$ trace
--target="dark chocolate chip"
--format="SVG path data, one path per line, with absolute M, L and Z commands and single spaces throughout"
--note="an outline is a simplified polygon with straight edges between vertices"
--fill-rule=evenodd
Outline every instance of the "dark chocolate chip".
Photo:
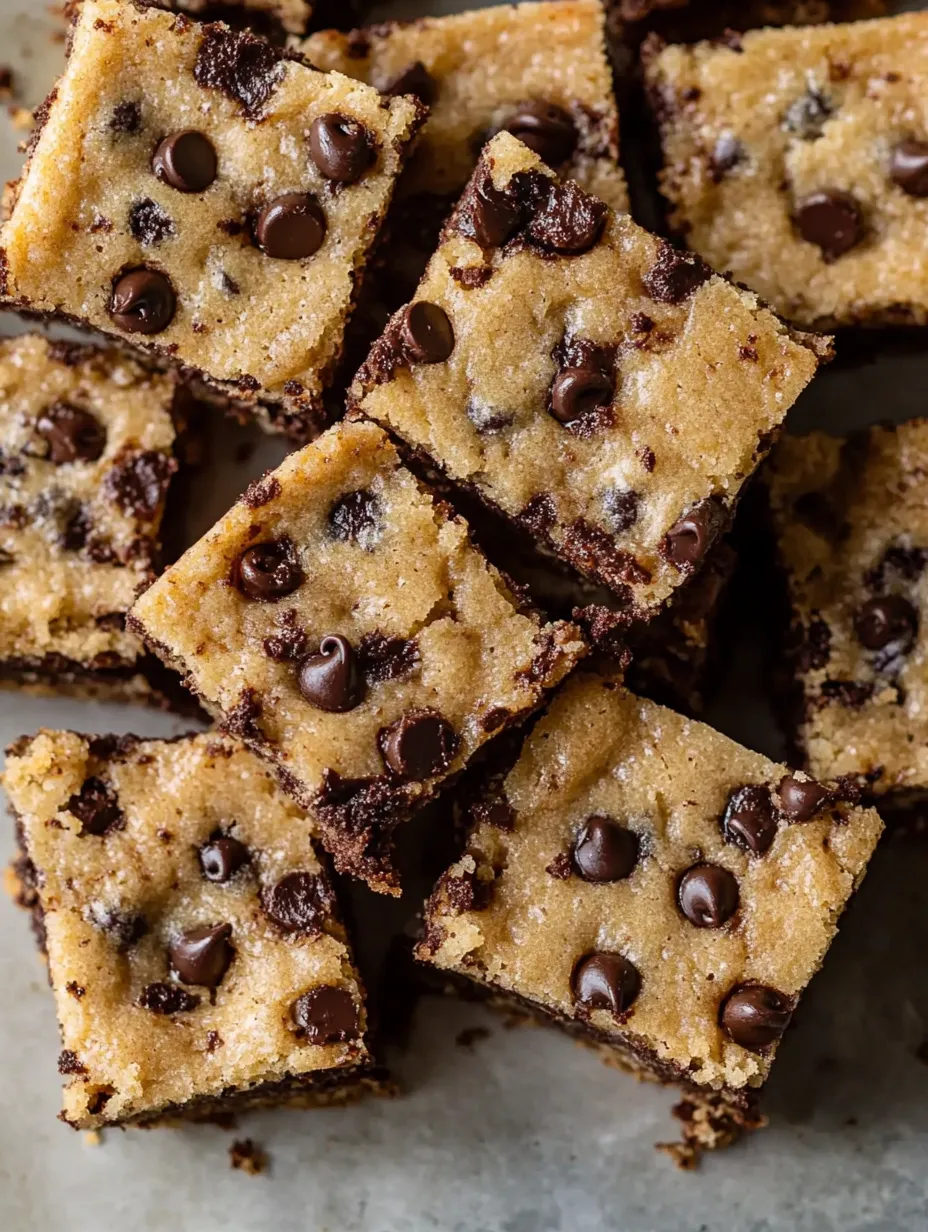
M 102 836 L 112 829 L 123 824 L 124 816 L 116 794 L 111 785 L 96 776 L 90 776 L 84 781 L 79 792 L 71 796 L 66 807 L 68 811 L 80 821 L 82 826 L 81 833 Z
M 854 247 L 862 240 L 864 232 L 863 214 L 860 205 L 850 193 L 839 190 L 823 190 L 808 195 L 798 202 L 794 214 L 794 220 L 804 240 L 819 247 L 825 260 L 833 261 Z
M 416 639 L 388 638 L 378 632 L 364 634 L 358 647 L 358 660 L 361 673 L 369 685 L 407 677 L 420 665 L 420 654 Z
M 893 182 L 908 194 L 915 197 L 928 197 L 928 142 L 909 139 L 898 143 L 892 150 L 890 160 L 890 175 Z
M 128 214 L 128 226 L 131 234 L 139 243 L 145 246 L 156 245 L 175 234 L 175 227 L 171 216 L 156 202 L 149 198 L 133 203 Z
M 615 488 L 609 490 L 603 494 L 602 499 L 603 507 L 612 530 L 616 533 L 621 533 L 627 531 L 637 522 L 639 507 L 639 495 L 633 490 Z
M 284 68 L 278 52 L 266 41 L 248 34 L 231 30 L 218 23 L 206 27 L 197 55 L 194 67 L 194 78 L 201 87 L 218 89 L 241 104 L 246 115 L 255 118 L 261 113 L 284 74 Z
M 301 585 L 304 579 L 304 573 L 296 557 L 293 545 L 289 539 L 284 538 L 255 545 L 245 550 L 239 558 L 233 571 L 233 582 L 246 597 L 263 602 L 275 602 L 292 593 Z
M 747 785 L 737 789 L 731 794 L 722 819 L 721 828 L 725 840 L 755 855 L 763 855 L 769 850 L 777 834 L 777 820 L 768 788 L 760 785 Z
M 349 641 L 340 635 L 328 635 L 321 640 L 318 652 L 305 658 L 299 667 L 298 682 L 301 694 L 311 704 L 321 710 L 332 713 L 341 713 L 349 711 L 359 705 L 363 697 L 363 684 L 354 650 Z
M 60 1052 L 58 1060 L 58 1071 L 60 1075 L 83 1075 L 88 1073 L 86 1068 L 80 1060 L 77 1053 L 72 1050 L 65 1049 Z
M 175 293 L 169 279 L 158 271 L 140 266 L 120 276 L 114 283 L 108 306 L 108 311 L 115 324 L 125 332 L 151 335 L 159 333 L 168 327 L 174 316 L 176 305 Z
M 552 384 L 550 402 L 551 413 L 559 422 L 567 424 L 589 415 L 593 411 L 610 403 L 613 396 L 613 383 L 611 378 L 602 371 L 577 367 L 564 369 L 556 375 Z
M 380 745 L 385 762 L 391 771 L 400 777 L 416 781 L 420 781 L 446 771 L 452 760 L 457 746 L 457 739 L 451 725 L 438 712 L 431 710 L 414 710 L 405 714 L 381 732 Z
M 230 880 L 240 868 L 250 861 L 250 854 L 247 847 L 241 841 L 229 836 L 220 836 L 210 840 L 199 849 L 200 864 L 204 877 L 211 882 L 224 883 Z
M 105 482 L 107 492 L 123 512 L 141 521 L 151 521 L 157 513 L 164 498 L 168 482 L 177 467 L 174 459 L 159 451 L 143 451 L 123 459 L 108 472 Z
M 359 1015 L 353 996 L 347 989 L 327 985 L 309 990 L 294 1002 L 291 1011 L 293 1021 L 304 1035 L 308 1044 L 323 1045 L 357 1039 L 360 1030 Z
M 577 144 L 578 134 L 572 118 L 564 109 L 552 103 L 540 100 L 518 104 L 516 110 L 503 121 L 501 128 L 519 139 L 545 162 L 555 168 L 571 157 Z
M 720 180 L 744 158 L 744 148 L 740 141 L 733 133 L 727 131 L 720 134 L 711 153 L 710 164 L 713 177 L 716 181 Z
M 310 257 L 320 249 L 326 234 L 326 221 L 324 212 L 316 197 L 311 194 L 291 192 L 281 195 L 265 205 L 260 211 L 255 222 L 255 240 L 265 254 L 275 259 L 296 260 Z
M 692 568 L 701 562 L 714 541 L 722 519 L 722 510 L 716 501 L 706 500 L 696 505 L 675 523 L 667 533 L 661 545 L 661 553 L 671 563 L 682 569 Z
M 89 922 L 106 934 L 114 946 L 121 951 L 127 950 L 145 935 L 148 930 L 147 923 L 143 916 L 136 914 L 128 914 L 98 901 L 93 901 L 88 905 L 87 914 Z
M 382 509 L 379 497 L 368 489 L 361 489 L 347 493 L 338 499 L 329 510 L 328 520 L 331 537 L 342 542 L 356 542 L 366 551 L 372 550 L 382 525 Z
M 817 140 L 821 135 L 825 124 L 833 112 L 833 106 L 830 100 L 811 84 L 807 91 L 791 103 L 783 116 L 783 128 L 807 141 Z
M 141 1007 L 161 1016 L 193 1011 L 200 1003 L 200 997 L 187 991 L 176 984 L 161 982 L 149 983 L 142 991 L 137 1004 Z
M 417 60 L 411 63 L 383 86 L 381 92 L 389 96 L 397 96 L 407 94 L 413 95 L 428 105 L 434 101 L 437 91 L 435 81 L 423 63 Z
M 458 225 L 465 235 L 470 233 L 480 246 L 486 248 L 498 247 L 506 242 L 518 228 L 522 218 L 522 212 L 518 199 L 513 195 L 495 187 L 488 170 L 475 184 L 473 190 L 465 200 L 465 205 Z
M 48 444 L 47 460 L 56 465 L 68 464 L 77 461 L 95 461 L 102 455 L 106 441 L 106 429 L 92 413 L 67 402 L 57 401 L 41 412 L 36 423 L 36 431 Z
M 316 118 L 311 125 L 309 143 L 311 159 L 321 174 L 330 180 L 340 183 L 353 183 L 358 181 L 374 160 L 374 150 L 371 134 L 360 122 L 338 113 L 328 113 Z
M 760 1052 L 778 1041 L 786 1030 L 792 1015 L 792 1003 L 785 995 L 770 987 L 759 984 L 747 984 L 734 989 L 723 1003 L 720 1015 L 720 1026 L 734 1043 L 752 1052 Z
M 646 293 L 656 301 L 675 305 L 684 301 L 712 276 L 711 269 L 694 254 L 674 249 L 670 245 L 662 244 L 656 263 L 644 275 L 642 280 Z
M 216 151 L 210 139 L 203 133 L 194 129 L 186 129 L 166 136 L 157 146 L 152 157 L 152 170 L 158 179 L 177 190 L 186 193 L 201 193 L 216 180 L 218 164 Z
M 109 127 L 112 132 L 117 133 L 133 134 L 139 131 L 141 124 L 141 110 L 139 104 L 133 101 L 124 101 L 117 104 L 113 111 L 110 121 Z
M 598 241 L 605 226 L 608 210 L 605 204 L 584 191 L 571 180 L 561 184 L 551 184 L 541 208 L 536 212 L 527 229 L 528 237 L 541 247 L 562 255 L 580 255 L 593 247 Z
M 571 981 L 574 1000 L 589 1009 L 606 1009 L 616 1016 L 624 1014 L 630 1009 L 639 994 L 641 983 L 640 975 L 636 967 L 622 955 L 605 952 L 593 952 L 580 960 L 575 966 Z
M 576 840 L 573 849 L 573 864 L 579 875 L 586 881 L 597 883 L 618 881 L 629 877 L 638 861 L 639 843 L 637 834 L 605 816 L 593 815 L 586 821 Z
M 304 629 L 297 625 L 297 613 L 295 609 L 289 609 L 281 614 L 278 632 L 264 639 L 262 644 L 265 652 L 275 662 L 293 662 L 304 657 L 309 652 L 309 639 Z
M 168 954 L 173 974 L 185 984 L 200 985 L 213 988 L 218 986 L 232 961 L 235 952 L 229 940 L 232 933 L 232 924 L 222 923 L 214 926 L 202 926 L 186 932 L 171 944 Z
M 791 823 L 802 823 L 810 821 L 822 811 L 831 801 L 833 795 L 825 786 L 814 780 L 801 780 L 793 776 L 784 776 L 777 787 L 782 810 Z
M 329 895 L 324 880 L 317 875 L 306 871 L 295 871 L 285 875 L 270 888 L 262 893 L 262 904 L 266 913 L 280 928 L 289 933 L 316 934 L 321 931 L 330 912 Z
M 885 595 L 868 600 L 859 608 L 854 617 L 854 628 L 859 641 L 868 650 L 885 650 L 892 647 L 895 656 L 907 654 L 914 645 L 919 623 L 917 611 L 909 601 L 900 595 Z
M 729 920 L 738 908 L 739 898 L 738 882 L 731 872 L 720 866 L 709 863 L 702 863 L 693 866 L 680 876 L 677 888 L 678 904 L 684 916 L 697 928 L 718 929 Z
M 417 301 L 407 306 L 403 313 L 401 327 L 401 339 L 404 352 L 410 361 L 429 364 L 442 362 L 448 359 L 454 348 L 454 333 L 450 319 L 441 307 L 427 301 Z

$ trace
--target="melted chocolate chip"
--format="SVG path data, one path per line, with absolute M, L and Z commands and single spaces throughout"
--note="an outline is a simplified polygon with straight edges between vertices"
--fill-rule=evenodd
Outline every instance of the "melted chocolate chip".
M 158 144 L 152 157 L 152 171 L 159 180 L 181 192 L 188 193 L 201 193 L 216 180 L 218 165 L 216 150 L 209 138 L 203 133 L 194 129 L 185 129 L 167 136 Z
M 406 94 L 414 95 L 426 104 L 431 104 L 434 100 L 437 92 L 436 83 L 423 63 L 417 60 L 410 64 L 385 84 L 380 93 L 393 97 Z
M 748 785 L 737 789 L 731 794 L 722 819 L 721 828 L 725 840 L 755 855 L 763 855 L 769 850 L 777 834 L 777 820 L 768 788 L 760 785 Z
M 550 399 L 551 415 L 561 423 L 566 424 L 588 417 L 590 413 L 611 403 L 613 395 L 613 383 L 611 377 L 599 370 L 576 367 L 564 369 L 556 375 L 552 384 Z
M 807 91 L 791 103 L 783 117 L 783 128 L 806 141 L 812 141 L 821 137 L 825 123 L 833 113 L 833 107 L 830 100 L 811 84 Z
M 303 582 L 304 574 L 297 558 L 293 544 L 287 537 L 277 540 L 257 544 L 245 550 L 238 559 L 234 568 L 232 580 L 241 593 L 253 600 L 264 602 L 275 602 L 295 591 Z
M 610 489 L 602 495 L 602 504 L 611 528 L 614 533 L 622 533 L 628 530 L 637 522 L 639 507 L 639 495 L 632 490 L 624 489 Z
M 681 911 L 688 921 L 698 928 L 718 929 L 734 915 L 739 903 L 739 890 L 736 878 L 727 870 L 720 866 L 708 863 L 693 865 L 680 877 L 677 888 L 677 899 Z
M 88 921 L 102 931 L 119 951 L 126 951 L 146 934 L 148 928 L 146 920 L 139 914 L 128 914 L 98 901 L 90 902 L 87 912 Z
M 81 834 L 104 835 L 109 831 L 124 824 L 124 815 L 115 792 L 111 785 L 98 777 L 91 776 L 84 781 L 79 792 L 70 796 L 66 809 L 81 822 Z
M 516 196 L 494 186 L 489 170 L 485 170 L 464 200 L 456 222 L 457 228 L 461 233 L 473 238 L 483 248 L 501 247 L 514 233 L 522 221 L 522 209 Z
M 577 144 L 578 134 L 572 118 L 564 109 L 552 103 L 543 101 L 532 101 L 518 104 L 516 110 L 503 121 L 501 128 L 519 139 L 549 165 L 555 168 L 571 157 Z
M 840 190 L 823 190 L 808 195 L 797 203 L 794 215 L 794 221 L 803 239 L 819 247 L 826 262 L 833 261 L 854 247 L 862 240 L 864 233 L 863 213 L 859 204 L 851 194 Z
M 716 537 L 723 517 L 723 511 L 718 502 L 708 499 L 697 504 L 670 528 L 660 546 L 661 554 L 671 563 L 682 569 L 691 569 L 703 560 Z
M 322 639 L 318 652 L 305 658 L 299 667 L 298 682 L 301 694 L 310 704 L 326 712 L 339 713 L 350 711 L 359 705 L 363 698 L 363 684 L 354 650 L 347 638 L 337 635 L 328 635 Z
M 254 233 L 257 245 L 265 254 L 276 259 L 297 260 L 313 256 L 322 245 L 326 234 L 326 221 L 324 212 L 316 197 L 311 194 L 294 192 L 281 195 L 265 205 L 257 216 Z
M 330 180 L 340 183 L 353 183 L 359 180 L 375 159 L 372 135 L 360 122 L 338 113 L 328 113 L 316 118 L 311 125 L 309 143 L 311 159 L 321 174 Z
M 128 226 L 131 234 L 143 246 L 156 245 L 176 234 L 172 218 L 161 206 L 148 197 L 133 204 L 128 214 Z
M 304 994 L 293 1003 L 291 1014 L 295 1024 L 304 1035 L 309 1044 L 324 1045 L 356 1039 L 360 1031 L 359 1015 L 354 999 L 349 990 L 332 986 L 320 986 Z
M 417 301 L 407 306 L 403 313 L 400 334 L 403 351 L 411 362 L 430 364 L 442 362 L 448 359 L 454 349 L 454 333 L 450 319 L 441 307 L 427 301 Z
M 241 841 L 229 836 L 219 836 L 210 840 L 199 849 L 199 860 L 203 875 L 209 882 L 224 883 L 230 880 L 238 870 L 250 861 L 250 854 L 247 847 Z
M 363 636 L 358 648 L 357 653 L 360 670 L 368 684 L 382 683 L 391 680 L 407 677 L 419 666 L 420 658 L 418 643 L 415 639 L 389 638 L 377 632 Z
M 286 874 L 269 889 L 262 892 L 262 905 L 269 918 L 287 933 L 312 935 L 321 932 L 330 911 L 328 890 L 322 878 L 308 871 L 297 871 Z
M 677 250 L 666 244 L 662 244 L 656 264 L 642 278 L 646 293 L 656 301 L 675 305 L 684 301 L 712 276 L 712 270 L 694 254 Z
M 825 786 L 814 780 L 801 780 L 793 776 L 784 776 L 778 787 L 781 809 L 791 823 L 804 823 L 813 819 L 831 802 L 832 794 Z
M 376 494 L 365 488 L 347 493 L 338 499 L 329 510 L 328 519 L 330 533 L 333 539 L 343 542 L 355 542 L 366 551 L 372 550 L 382 528 L 382 508 L 380 499 Z
M 626 1013 L 632 1006 L 640 991 L 641 979 L 637 968 L 627 959 L 618 953 L 594 952 L 581 959 L 574 968 L 571 983 L 575 1002 L 589 1009 L 607 1009 L 616 1017 Z
M 95 461 L 102 455 L 106 441 L 106 431 L 103 425 L 93 414 L 68 402 L 58 401 L 41 412 L 36 422 L 36 432 L 48 445 L 47 460 L 56 465 L 68 464 L 77 461 Z
M 125 458 L 108 472 L 105 482 L 106 491 L 124 512 L 140 521 L 147 522 L 154 519 L 164 498 L 168 482 L 177 467 L 174 459 L 159 451 L 144 451 Z
M 710 160 L 710 166 L 713 178 L 717 183 L 744 158 L 744 147 L 737 137 L 732 133 L 727 131 L 720 134 L 713 149 Z
M 584 191 L 571 180 L 561 183 L 552 183 L 541 206 L 534 215 L 527 229 L 528 238 L 540 247 L 562 255 L 582 255 L 597 243 L 605 226 L 608 210 L 604 203 Z
M 872 651 L 892 651 L 893 659 L 906 654 L 914 647 L 919 623 L 917 611 L 909 601 L 900 595 L 885 595 L 868 600 L 859 608 L 854 617 L 854 627 L 858 639 L 865 648 Z
M 247 116 L 255 118 L 260 114 L 283 76 L 284 69 L 278 54 L 269 43 L 246 33 L 233 31 L 219 24 L 206 26 L 194 66 L 194 78 L 201 87 L 218 89 L 239 103 Z
M 909 139 L 898 143 L 892 150 L 890 160 L 890 176 L 894 183 L 911 196 L 922 198 L 928 196 L 928 142 Z
M 187 991 L 175 984 L 160 982 L 155 982 L 147 985 L 141 992 L 137 1004 L 142 1008 L 159 1015 L 170 1015 L 194 1010 L 200 1004 L 200 997 Z
M 575 842 L 572 855 L 574 868 L 585 881 L 600 883 L 622 880 L 630 876 L 637 862 L 639 853 L 638 835 L 605 816 L 593 815 L 586 821 Z
M 458 743 L 452 726 L 435 710 L 414 710 L 406 713 L 380 733 L 380 747 L 388 768 L 399 777 L 416 781 L 420 781 L 444 772 L 452 761 Z
M 198 927 L 183 934 L 169 948 L 168 954 L 173 974 L 184 983 L 214 988 L 218 986 L 232 961 L 235 952 L 229 940 L 232 933 L 232 924 L 222 923 L 218 925 Z
M 792 1003 L 785 995 L 770 987 L 759 984 L 747 984 L 734 989 L 728 996 L 722 1006 L 720 1016 L 720 1026 L 734 1043 L 752 1052 L 760 1052 L 780 1040 L 792 1017 Z
M 155 270 L 140 266 L 120 276 L 114 283 L 108 306 L 108 312 L 117 327 L 127 332 L 151 335 L 159 333 L 168 327 L 174 316 L 176 305 L 174 290 L 167 276 Z

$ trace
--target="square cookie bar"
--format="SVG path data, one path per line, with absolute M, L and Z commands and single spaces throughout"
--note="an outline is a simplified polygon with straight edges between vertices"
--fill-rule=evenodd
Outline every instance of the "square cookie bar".
M 499 133 L 487 146 L 411 304 L 393 316 L 352 385 L 351 405 L 394 432 L 409 449 L 545 545 L 575 569 L 614 591 L 630 615 L 651 615 L 698 566 L 730 517 L 742 484 L 771 444 L 789 407 L 813 375 L 825 342 L 792 333 L 747 292 L 737 290 L 688 254 L 677 252 L 569 180 L 561 183 L 533 152 L 509 133 Z
M 928 122 L 924 104 L 928 83 L 928 13 L 921 12 L 861 23 L 751 32 L 732 45 L 705 42 L 693 47 L 652 45 L 646 59 L 646 77 L 662 135 L 664 167 L 661 177 L 671 227 L 710 264 L 751 287 L 783 315 L 804 325 L 924 324 L 928 318 L 928 260 L 922 240 L 928 215 Z
M 428 904 L 417 958 L 520 1005 L 600 1047 L 605 1058 L 644 1077 L 683 1085 L 691 1111 L 684 1131 L 692 1148 L 724 1144 L 743 1126 L 757 1125 L 756 1097 L 801 994 L 820 965 L 836 931 L 836 921 L 862 876 L 882 828 L 876 812 L 854 805 L 841 784 L 818 783 L 747 750 L 709 728 L 626 692 L 616 683 L 581 671 L 570 680 L 529 736 L 513 768 L 471 811 L 475 822 L 464 855 L 441 877 Z
M 340 870 L 366 879 L 377 891 L 399 892 L 391 855 L 393 830 L 449 776 L 456 774 L 492 735 L 525 718 L 586 650 L 577 628 L 564 622 L 544 625 L 533 612 L 521 612 L 505 581 L 470 542 L 467 525 L 420 487 L 382 431 L 373 424 L 349 423 L 332 429 L 252 487 L 218 524 L 135 603 L 129 623 L 166 662 L 179 669 L 210 711 L 273 765 L 284 787 L 317 818 L 322 840 Z
M 923 483 L 928 466 L 928 421 L 916 420 L 893 427 L 878 427 L 843 440 L 820 434 L 784 438 L 764 472 L 765 488 L 788 599 L 789 627 L 780 679 L 780 698 L 790 732 L 811 774 L 853 776 L 869 794 L 893 806 L 920 805 L 928 798 L 928 554 L 928 512 Z
M 209 385 L 255 408 L 265 425 L 306 437 L 317 427 L 323 389 L 337 365 L 358 279 L 389 202 L 410 139 L 425 112 L 410 96 L 385 100 L 373 89 L 338 75 L 322 74 L 249 34 L 114 0 L 86 0 L 78 9 L 66 70 L 44 106 L 23 176 L 14 188 L 11 216 L 1 232 L 3 292 L 13 305 L 87 324 L 196 372 Z
M 125 627 L 125 616 L 139 590 L 149 583 L 161 566 L 161 528 L 169 487 L 179 463 L 174 453 L 184 431 L 186 392 L 170 376 L 154 374 L 115 350 L 48 341 L 36 335 L 0 340 L 0 686 L 167 705 L 168 675 Z
M 34 888 L 35 908 L 44 933 L 62 1040 L 58 1071 L 66 1077 L 61 1118 L 77 1128 L 210 1116 L 264 1104 L 337 1102 L 377 1087 L 378 1077 L 367 1048 L 363 994 L 327 876 L 314 850 L 310 821 L 276 786 L 268 769 L 238 742 L 209 733 L 168 741 L 44 731 L 10 748 L 3 781 L 16 816 L 22 849 L 18 871 Z

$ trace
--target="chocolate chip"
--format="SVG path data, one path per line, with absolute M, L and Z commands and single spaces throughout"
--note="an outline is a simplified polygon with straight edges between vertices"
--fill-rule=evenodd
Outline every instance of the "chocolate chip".
M 833 106 L 830 100 L 814 86 L 810 85 L 807 91 L 795 100 L 787 109 L 783 118 L 783 128 L 807 141 L 815 140 L 821 137 L 825 123 L 833 113 Z
M 562 108 L 550 102 L 539 100 L 518 104 L 516 110 L 503 121 L 501 129 L 510 133 L 521 141 L 550 166 L 557 167 L 571 157 L 576 146 L 578 137 L 577 129 L 570 115 Z
M 175 984 L 160 982 L 149 983 L 142 991 L 137 1003 L 141 1007 L 161 1016 L 193 1011 L 200 1003 L 200 997 L 187 991 Z
M 199 860 L 204 877 L 211 882 L 224 883 L 230 880 L 240 868 L 250 861 L 250 854 L 247 847 L 241 841 L 229 836 L 220 836 L 210 840 L 199 849 Z
M 792 1003 L 785 995 L 770 987 L 759 984 L 749 984 L 735 988 L 728 996 L 721 1007 L 720 1026 L 734 1043 L 752 1052 L 760 1052 L 778 1041 L 786 1030 L 792 1015 Z
M 712 276 L 712 270 L 694 254 L 674 249 L 670 245 L 662 244 L 656 263 L 645 274 L 642 280 L 646 293 L 656 301 L 675 305 L 684 301 Z
M 245 550 L 238 559 L 232 573 L 233 584 L 248 598 L 263 602 L 275 602 L 295 591 L 303 582 L 304 574 L 295 553 L 294 544 L 285 537 L 280 539 L 257 544 Z
M 265 254 L 275 259 L 296 260 L 311 257 L 321 247 L 326 233 L 325 213 L 313 194 L 292 192 L 281 195 L 265 205 L 260 211 L 255 222 L 255 240 Z
M 859 243 L 864 235 L 863 215 L 860 205 L 850 193 L 839 190 L 822 190 L 809 195 L 798 202 L 794 214 L 794 220 L 804 240 L 819 247 L 826 262 L 834 261 Z
M 371 134 L 360 122 L 338 113 L 328 113 L 316 118 L 311 125 L 309 143 L 311 159 L 322 175 L 331 180 L 340 183 L 353 183 L 360 179 L 374 160 L 374 150 Z
M 928 197 L 928 142 L 909 139 L 899 143 L 893 148 L 890 158 L 890 176 L 894 183 L 910 195 L 916 197 Z
M 382 87 L 381 93 L 390 96 L 409 94 L 413 95 L 428 105 L 434 101 L 437 91 L 435 81 L 423 63 L 417 60 L 408 65 Z
M 697 504 L 670 528 L 660 546 L 661 554 L 671 563 L 682 569 L 691 569 L 702 561 L 717 536 L 724 512 L 718 502 L 708 499 Z
M 106 441 L 106 429 L 92 413 L 67 402 L 57 401 L 41 412 L 36 422 L 36 433 L 48 443 L 47 460 L 56 465 L 68 464 L 77 461 L 95 461 L 102 455 Z
M 298 682 L 301 695 L 316 708 L 331 713 L 345 713 L 359 705 L 363 697 L 363 685 L 354 650 L 347 638 L 337 635 L 328 635 L 322 639 L 318 652 L 305 658 L 299 667 Z
M 527 229 L 528 237 L 535 243 L 560 255 L 579 255 L 587 251 L 597 243 L 605 226 L 608 210 L 605 204 L 582 190 L 571 180 L 561 184 L 551 184 L 541 208 L 536 212 Z
M 133 204 L 128 214 L 128 226 L 131 234 L 139 243 L 146 246 L 155 245 L 174 235 L 175 231 L 173 220 L 161 206 L 149 197 Z
M 719 135 L 712 152 L 710 159 L 710 165 L 713 177 L 717 181 L 721 180 L 727 172 L 734 168 L 744 158 L 744 147 L 736 136 L 728 130 Z
M 330 913 L 329 893 L 323 879 L 315 874 L 305 871 L 296 871 L 284 875 L 269 889 L 262 892 L 262 905 L 266 913 L 280 928 L 289 933 L 314 934 L 320 933 Z
M 505 243 L 517 229 L 522 219 L 522 211 L 517 197 L 494 186 L 490 173 L 487 169 L 475 183 L 473 189 L 465 198 L 457 222 L 457 229 L 463 234 L 472 236 L 481 247 L 488 248 L 498 247 Z
M 218 89 L 241 104 L 246 115 L 255 119 L 261 112 L 285 73 L 279 55 L 269 43 L 246 33 L 233 31 L 219 24 L 206 26 L 194 66 L 194 78 L 201 87 Z
M 574 1001 L 590 1009 L 606 1009 L 616 1016 L 624 1015 L 630 1008 L 639 994 L 641 983 L 640 975 L 636 967 L 622 955 L 604 952 L 593 952 L 580 960 L 573 970 L 571 982 Z
M 633 490 L 615 488 L 603 493 L 602 500 L 603 507 L 612 530 L 616 533 L 622 533 L 628 530 L 637 522 L 639 507 L 639 495 Z
M 723 816 L 721 826 L 725 840 L 755 855 L 763 855 L 769 850 L 777 834 L 777 822 L 768 787 L 756 785 L 747 785 L 732 791 Z
M 308 1044 L 323 1045 L 357 1039 L 360 1029 L 358 1011 L 352 994 L 346 989 L 326 985 L 308 991 L 294 1002 L 291 1011 L 293 1021 L 304 1035 Z
M 452 726 L 435 710 L 412 710 L 402 716 L 380 734 L 380 746 L 385 761 L 390 770 L 400 777 L 416 781 L 420 781 L 446 771 L 452 760 L 458 744 Z
M 919 622 L 917 611 L 909 601 L 900 595 L 886 595 L 867 600 L 854 615 L 854 627 L 858 640 L 867 650 L 878 651 L 892 649 L 894 658 L 907 654 L 915 643 Z
M 593 815 L 586 821 L 575 842 L 572 855 L 574 868 L 585 881 L 597 883 L 618 881 L 629 877 L 638 860 L 639 842 L 637 834 L 605 816 Z
M 167 136 L 158 144 L 152 157 L 152 170 L 158 179 L 177 190 L 186 193 L 200 193 L 210 186 L 216 178 L 218 165 L 215 147 L 205 134 L 195 129 L 185 129 Z
M 141 124 L 141 110 L 139 104 L 133 101 L 124 101 L 117 104 L 113 111 L 109 125 L 110 130 L 115 133 L 133 134 L 139 131 Z
M 368 489 L 360 489 L 345 494 L 336 501 L 329 510 L 328 519 L 330 533 L 333 539 L 343 542 L 355 542 L 367 552 L 373 549 L 382 527 L 382 508 L 380 498 Z
M 140 915 L 127 913 L 98 901 L 93 901 L 88 905 L 87 914 L 88 921 L 105 934 L 119 951 L 127 950 L 145 935 L 148 930 L 147 921 Z
M 559 422 L 567 424 L 587 416 L 598 408 L 608 405 L 613 398 L 613 381 L 606 373 L 596 370 L 575 367 L 564 369 L 556 375 L 552 384 L 550 400 L 551 413 Z
M 357 654 L 360 671 L 369 685 L 407 677 L 420 665 L 420 654 L 416 639 L 388 638 L 377 631 L 364 635 L 358 647 Z
M 108 306 L 108 313 L 119 328 L 127 332 L 151 335 L 159 333 L 166 329 L 174 317 L 176 302 L 174 291 L 169 279 L 158 271 L 144 267 L 139 267 L 120 276 L 114 283 Z
M 105 486 L 108 493 L 123 512 L 145 522 L 153 520 L 162 504 L 170 478 L 177 466 L 174 459 L 159 451 L 144 451 L 125 458 L 111 469 L 106 475 Z
M 739 900 L 739 891 L 737 879 L 725 868 L 709 863 L 702 863 L 693 866 L 680 876 L 677 888 L 677 898 L 680 909 L 689 922 L 699 928 L 717 929 L 729 920 L 738 908 Z
M 450 319 L 441 307 L 427 301 L 417 301 L 407 306 L 403 313 L 400 333 L 403 350 L 410 361 L 429 364 L 442 362 L 448 359 L 454 349 L 454 333 Z
M 193 929 L 185 933 L 170 945 L 168 954 L 173 974 L 185 984 L 200 985 L 213 988 L 218 986 L 232 961 L 235 951 L 229 941 L 232 931 L 232 924 L 222 923 L 214 926 L 204 926 Z
M 304 629 L 297 625 L 298 614 L 295 609 L 289 609 L 281 614 L 278 632 L 269 636 L 262 641 L 263 648 L 268 657 L 278 663 L 293 662 L 304 657 L 309 652 L 309 639 Z
M 812 820 L 831 800 L 831 794 L 827 788 L 815 780 L 801 780 L 793 776 L 784 776 L 778 787 L 778 793 L 782 810 L 791 823 L 803 823 Z
M 86 1068 L 80 1060 L 77 1053 L 72 1050 L 65 1049 L 60 1052 L 58 1060 L 58 1073 L 63 1076 L 70 1075 L 84 1075 L 88 1072 Z
M 66 809 L 82 823 L 81 834 L 101 836 L 124 823 L 124 815 L 115 792 L 111 785 L 97 777 L 91 776 L 84 780 L 79 792 L 70 796 Z

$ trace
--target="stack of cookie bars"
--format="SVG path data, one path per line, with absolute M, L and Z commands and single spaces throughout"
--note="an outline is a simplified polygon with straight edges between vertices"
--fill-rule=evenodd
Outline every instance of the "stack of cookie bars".
M 216 726 L 171 741 L 42 730 L 11 745 L 4 778 L 20 842 L 10 880 L 46 955 L 62 1035 L 63 1119 L 79 1128 L 201 1117 L 262 1104 L 335 1102 L 389 1090 L 329 868 L 382 894 L 401 895 L 407 822 L 435 798 L 465 823 L 424 908 L 414 955 L 438 979 L 555 1022 L 620 1067 L 684 1090 L 682 1163 L 762 1123 L 757 1098 L 803 991 L 822 961 L 883 829 L 873 804 L 896 815 L 923 803 L 928 781 L 924 709 L 928 429 L 920 421 L 850 437 L 778 437 L 789 410 L 833 350 L 825 329 L 927 322 L 923 231 L 928 217 L 928 13 L 875 18 L 877 3 L 738 5 L 739 34 L 703 0 L 553 0 L 342 31 L 313 29 L 312 0 L 239 0 L 236 28 L 209 20 L 211 4 L 85 0 L 73 5 L 66 70 L 42 107 L 0 236 L 0 283 L 6 307 L 102 333 L 106 343 L 49 341 L 35 333 L 0 343 L 0 680 L 5 688 L 205 711 Z M 716 617 L 738 554 L 728 533 L 747 486 L 756 510 L 740 537 L 774 541 L 788 628 L 776 690 L 795 756 L 778 765 L 699 722 Z M 286 439 L 292 450 L 191 547 L 181 536 L 200 436 L 222 407 Z M 646 89 L 661 142 L 667 235 L 653 235 L 630 216 L 612 66 L 620 65 L 619 98 Z

